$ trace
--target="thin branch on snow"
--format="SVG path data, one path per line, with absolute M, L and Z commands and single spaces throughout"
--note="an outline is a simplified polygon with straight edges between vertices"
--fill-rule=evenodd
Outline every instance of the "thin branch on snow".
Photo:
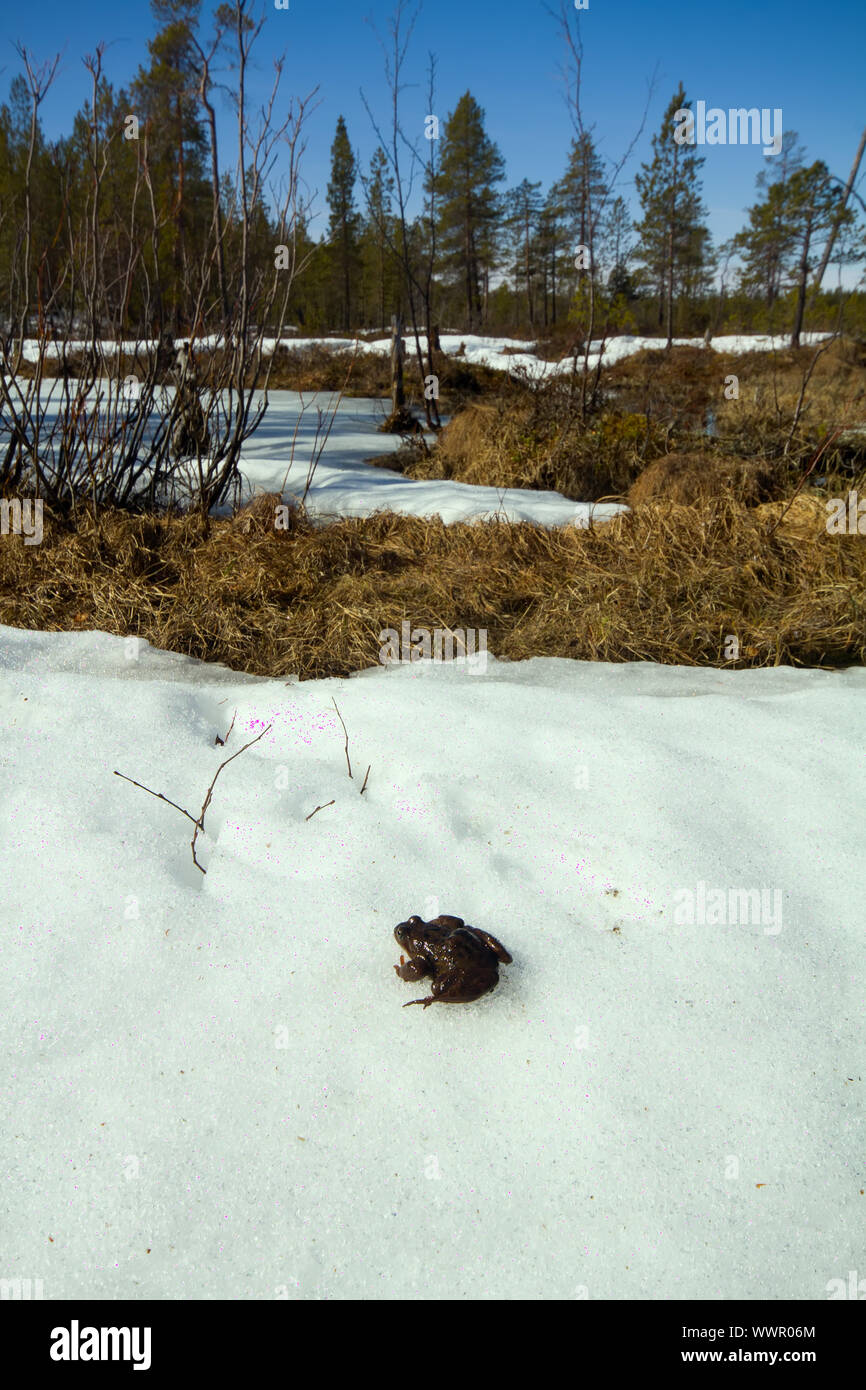
M 335 701 L 332 697 L 332 702 L 343 729 L 345 736 L 345 754 L 347 762 L 348 772 L 350 779 L 354 780 L 348 751 L 349 745 L 349 738 L 346 727 Z
M 205 875 L 206 871 L 198 862 L 195 850 L 198 834 L 204 831 L 204 818 L 211 801 L 214 787 L 223 768 L 263 737 L 273 727 L 269 723 L 257 736 L 228 758 L 217 768 L 211 783 L 207 790 L 199 817 L 195 818 L 186 810 L 159 793 L 115 770 L 114 774 L 129 782 L 178 810 L 194 824 L 195 829 L 191 844 L 192 858 L 196 867 Z
M 225 738 L 221 738 L 218 734 L 215 738 L 215 745 L 224 746 L 227 742 L 233 727 L 238 709 L 235 709 L 230 725 Z

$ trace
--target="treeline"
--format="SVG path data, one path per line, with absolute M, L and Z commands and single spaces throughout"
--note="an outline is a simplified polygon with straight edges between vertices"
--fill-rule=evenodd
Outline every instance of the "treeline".
M 131 86 L 115 89 L 94 63 L 92 96 L 74 118 L 70 135 L 51 143 L 43 137 L 38 112 L 53 73 L 26 62 L 0 111 L 0 332 L 14 333 L 24 304 L 30 333 L 93 318 L 92 279 L 81 273 L 82 254 L 99 258 L 101 318 L 134 334 L 200 334 L 229 321 L 235 296 L 230 267 L 255 266 L 262 287 L 274 269 L 276 247 L 286 245 L 293 273 L 285 319 L 305 333 L 385 329 L 395 313 L 411 323 L 468 331 L 568 332 L 576 338 L 623 331 L 676 335 L 743 330 L 788 332 L 796 343 L 803 328 L 835 327 L 842 296 L 817 290 L 815 275 L 825 258 L 832 268 L 865 258 L 863 227 L 845 202 L 843 186 L 823 161 L 809 162 L 793 131 L 785 133 L 780 154 L 768 159 L 742 230 L 725 245 L 714 247 L 705 214 L 698 147 L 675 142 L 675 113 L 690 105 L 682 85 L 673 95 L 634 183 L 639 207 L 635 218 L 616 186 L 621 170 L 602 158 L 588 127 L 563 146 L 563 174 L 548 190 L 528 179 L 508 188 L 503 155 L 485 129 L 484 112 L 468 90 L 441 123 L 429 116 L 422 133 L 394 131 L 362 166 L 340 116 L 331 148 L 327 230 L 314 237 L 310 207 L 300 203 L 294 179 L 290 209 L 268 187 L 266 163 L 251 151 L 249 168 L 222 171 L 215 110 L 217 78 L 235 80 L 228 43 L 254 28 L 246 3 L 222 4 L 214 11 L 210 35 L 201 36 L 200 0 L 150 0 L 157 30 Z M 847 296 L 847 326 L 866 332 L 866 296 Z M 247 286 L 251 317 L 267 315 L 274 296 Z M 410 218 L 407 191 L 411 174 L 420 176 L 421 208 Z M 428 111 L 436 109 L 431 70 Z
M 843 295 L 838 291 L 817 292 L 813 278 L 828 249 L 825 268 L 866 260 L 864 225 L 845 204 L 843 185 L 821 160 L 809 163 L 795 131 L 783 134 L 780 151 L 758 176 L 758 196 L 741 231 L 728 242 L 714 248 L 701 195 L 700 169 L 706 159 L 694 147 L 675 143 L 675 113 L 691 106 L 680 84 L 652 141 L 653 155 L 634 178 L 641 214 L 634 221 L 624 198 L 614 188 L 614 171 L 601 157 L 589 131 L 572 139 L 562 176 L 546 191 L 529 179 L 504 190 L 505 161 L 485 130 L 483 111 L 468 90 L 442 124 L 437 168 L 426 167 L 424 213 L 411 228 L 412 239 L 428 255 L 435 244 L 435 319 L 461 330 L 549 330 L 561 323 L 601 331 L 676 335 L 731 331 L 786 331 L 798 343 L 809 305 L 811 327 L 836 326 Z M 366 172 L 359 168 L 341 116 L 332 148 L 329 233 L 316 248 L 298 300 L 298 318 L 308 329 L 386 326 L 385 307 L 400 302 L 400 266 L 392 251 L 401 231 L 392 209 L 393 185 L 384 151 L 377 149 Z M 848 296 L 848 326 L 866 332 L 866 295 Z

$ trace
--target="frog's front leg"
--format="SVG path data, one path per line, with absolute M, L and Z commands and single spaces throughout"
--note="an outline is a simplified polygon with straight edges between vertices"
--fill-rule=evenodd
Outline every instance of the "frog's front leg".
M 414 982 L 419 980 L 429 973 L 429 967 L 426 962 L 418 960 L 408 962 L 404 964 L 404 959 L 401 954 L 399 966 L 393 966 L 396 972 L 400 978 L 408 982 Z

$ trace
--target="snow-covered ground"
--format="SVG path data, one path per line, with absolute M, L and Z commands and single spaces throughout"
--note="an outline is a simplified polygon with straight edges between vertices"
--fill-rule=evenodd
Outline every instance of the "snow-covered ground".
M 737 673 L 540 659 L 518 663 L 396 665 L 348 679 L 300 683 L 249 678 L 103 633 L 31 633 L 0 627 L 0 886 L 3 999 L 3 1277 L 41 1279 L 45 1298 L 578 1298 L 827 1299 L 829 1282 L 863 1265 L 863 1048 L 866 752 L 861 733 L 866 672 L 816 673 L 783 668 Z M 474 1004 L 402 1009 L 420 991 L 395 976 L 397 922 L 444 911 L 496 934 L 514 955 L 495 991 Z M 191 864 L 189 820 L 112 773 L 117 769 L 197 814 L 219 763 L 270 724 L 270 731 L 220 774 L 199 846 L 206 877 Z M 349 780 L 334 698 L 346 723 L 354 780 Z
M 572 371 L 573 358 L 569 356 L 560 362 L 548 363 L 531 351 L 535 344 L 523 339 L 467 334 L 440 334 L 442 351 L 472 364 L 507 371 L 520 370 L 534 379 Z M 264 351 L 271 354 L 278 344 L 293 350 L 323 347 L 331 351 L 352 352 L 357 346 L 358 352 L 385 355 L 392 349 L 390 336 L 372 340 L 349 338 L 267 338 L 263 340 Z M 602 352 L 602 340 L 591 341 L 588 362 L 589 370 L 593 370 L 602 355 L 604 364 L 609 365 L 644 349 L 664 349 L 664 338 L 629 335 L 616 335 L 607 340 Z M 783 350 L 789 346 L 789 335 L 740 335 L 715 336 L 711 342 L 712 350 L 725 353 Z M 35 361 L 39 355 L 37 339 L 25 339 L 23 349 L 24 360 Z M 831 335 L 824 333 L 808 333 L 801 336 L 803 346 L 815 344 Z M 703 347 L 703 337 L 674 339 L 674 346 Z M 200 348 L 216 346 L 219 338 L 212 336 L 196 340 Z M 62 344 L 47 344 L 46 356 L 62 356 Z M 68 343 L 68 352 L 84 351 L 88 345 L 84 340 Z M 415 353 L 415 339 L 407 337 L 404 341 L 408 355 Z M 137 343 L 130 341 L 121 344 L 125 352 L 134 353 Z M 420 336 L 421 349 L 426 352 L 426 334 Z M 115 345 L 106 344 L 106 352 L 110 354 L 117 350 Z M 157 346 L 155 341 L 148 344 L 153 349 Z
M 497 515 L 511 521 L 532 521 L 541 525 L 586 525 L 590 516 L 601 522 L 628 508 L 616 503 L 591 504 L 569 500 L 557 492 L 487 487 L 446 480 L 415 480 L 365 462 L 373 455 L 394 452 L 403 442 L 396 436 L 376 432 L 387 411 L 386 401 L 344 398 L 340 405 L 305 503 L 314 517 L 365 516 L 384 510 L 406 515 L 439 516 L 445 523 L 489 518 Z M 240 465 L 247 491 L 279 491 L 287 496 L 303 494 L 310 460 L 315 450 L 319 407 L 326 411 L 333 399 L 323 395 L 303 412 L 297 392 L 271 391 L 268 411 L 261 426 L 244 446 Z M 294 461 L 287 477 L 287 442 L 296 437 Z
M 306 500 L 310 515 L 323 519 L 336 516 L 366 516 L 383 509 L 407 515 L 440 516 L 446 523 L 499 517 L 545 525 L 587 525 L 590 518 L 601 522 L 626 509 L 615 503 L 591 504 L 566 499 L 558 492 L 484 487 L 447 480 L 413 480 L 366 462 L 370 457 L 394 451 L 402 444 L 397 436 L 379 434 L 377 428 L 387 415 L 387 401 L 347 397 L 339 406 Z M 260 490 L 281 492 L 287 499 L 304 494 L 309 463 L 317 449 L 317 436 L 337 398 L 329 393 L 305 394 L 274 389 L 263 424 L 244 446 L 240 464 L 245 498 Z M 442 334 L 442 350 L 473 364 L 526 373 L 534 379 L 572 370 L 572 358 L 548 364 L 528 350 L 533 346 L 521 340 L 470 335 Z M 740 352 L 785 347 L 786 339 L 744 335 L 714 339 L 712 346 L 720 351 Z M 604 347 L 604 362 L 613 362 L 644 348 L 663 348 L 662 339 L 622 336 L 611 339 Z M 292 350 L 318 345 L 333 350 L 355 350 L 356 339 L 303 339 L 294 337 L 280 340 Z M 390 338 L 357 343 L 360 352 L 389 353 Z M 43 388 L 59 403 L 61 383 L 48 379 Z M 603 345 L 600 341 L 590 345 L 589 365 L 594 368 Z M 36 339 L 25 340 L 25 356 L 34 361 L 37 354 Z M 676 342 L 700 347 L 703 339 L 683 339 Z M 804 335 L 804 342 L 820 341 L 826 334 Z M 277 340 L 269 338 L 264 347 L 272 352 Z M 68 344 L 70 351 L 87 346 L 83 342 Z M 214 345 L 216 338 L 200 340 L 200 346 Z M 130 341 L 123 347 L 131 352 L 137 346 Z M 413 341 L 406 339 L 408 352 L 413 350 Z M 56 343 L 47 350 L 60 353 Z
M 346 397 L 338 404 L 336 393 L 299 393 L 273 389 L 263 423 L 243 446 L 240 462 L 244 499 L 259 491 L 280 492 L 287 500 L 304 495 L 310 465 L 325 438 L 331 413 L 337 409 L 305 500 L 310 515 L 323 521 L 336 516 L 367 516 L 382 510 L 407 515 L 441 517 L 445 523 L 486 519 L 496 516 L 512 521 L 531 521 L 541 525 L 587 525 L 590 516 L 599 523 L 628 508 L 616 503 L 591 504 L 567 499 L 557 492 L 486 487 L 445 480 L 415 480 L 364 461 L 396 451 L 402 442 L 398 436 L 377 432 L 389 411 L 389 401 Z M 54 420 L 61 401 L 62 383 L 54 378 L 43 383 L 48 423 Z

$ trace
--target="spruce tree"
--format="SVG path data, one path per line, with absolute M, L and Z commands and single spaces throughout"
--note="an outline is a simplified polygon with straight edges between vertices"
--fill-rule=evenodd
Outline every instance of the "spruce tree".
M 331 177 L 327 190 L 327 199 L 330 211 L 328 239 L 334 261 L 339 291 L 341 326 L 347 332 L 351 329 L 352 283 L 358 267 L 358 241 L 359 219 L 354 200 L 354 188 L 356 177 L 356 164 L 343 115 L 338 118 L 335 136 L 331 149 Z

